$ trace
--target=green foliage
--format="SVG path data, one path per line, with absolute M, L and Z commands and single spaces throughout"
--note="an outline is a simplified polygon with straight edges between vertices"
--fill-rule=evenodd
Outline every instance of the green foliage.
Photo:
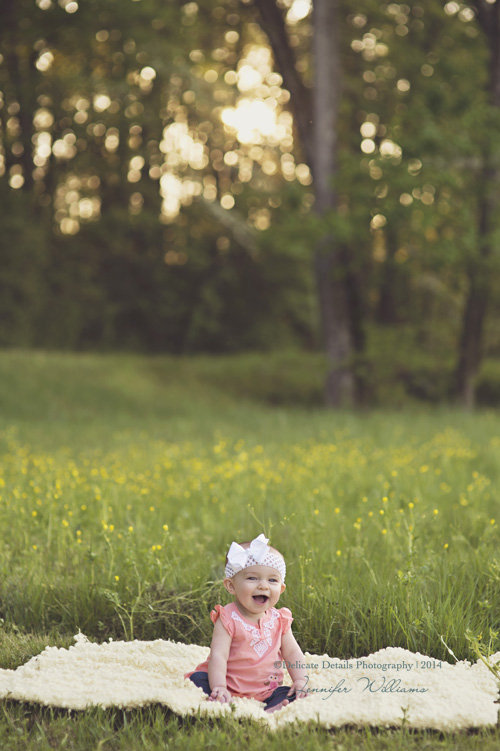
M 277 114 L 288 106 L 276 73 L 256 91 L 238 90 L 236 73 L 251 49 L 265 52 L 267 43 L 252 4 L 226 0 L 195 3 L 95 0 L 68 14 L 58 2 L 9 2 L 5 5 L 0 72 L 2 147 L 5 161 L 0 178 L 3 235 L 0 307 L 0 345 L 176 353 L 225 353 L 299 347 L 312 352 L 322 346 L 311 258 L 319 238 L 332 235 L 344 258 L 340 275 L 357 288 L 360 329 L 373 339 L 354 367 L 367 373 L 373 367 L 372 403 L 386 403 L 396 379 L 402 400 L 408 392 L 433 401 L 447 397 L 471 275 L 479 268 L 493 286 L 498 275 L 498 221 L 484 235 L 477 220 L 485 197 L 494 195 L 495 187 L 484 168 L 498 165 L 499 115 L 488 98 L 488 46 L 477 21 L 435 0 L 423 0 L 408 7 L 368 0 L 341 3 L 343 90 L 339 135 L 338 210 L 320 221 L 314 214 L 314 185 L 300 184 L 284 167 L 305 160 L 296 136 L 245 144 L 221 122 L 221 112 L 246 97 L 273 97 Z M 397 343 L 378 361 L 378 327 L 407 326 L 426 366 L 400 367 Z M 301 76 L 311 86 L 311 17 L 288 26 Z M 195 166 L 162 139 L 171 124 L 183 125 L 202 149 L 206 160 Z M 160 179 L 167 173 L 199 186 L 198 195 L 183 196 L 178 216 L 166 217 L 162 203 L 170 193 Z M 53 148 L 34 165 L 35 147 L 42 134 Z M 486 342 L 494 349 L 499 312 L 494 308 Z M 446 365 L 433 367 L 431 360 L 441 351 L 437 341 L 446 347 Z M 479 398 L 492 399 L 494 387 L 487 378 Z M 230 195 L 235 208 L 223 209 L 218 200 Z M 155 71 L 152 80 L 139 76 L 142 69 Z M 40 61 L 45 52 L 54 58 L 45 67 Z M 485 262 L 478 251 L 490 250 Z M 363 138 L 373 142 L 361 151 Z
M 48 261 L 47 237 L 28 218 L 27 207 L 23 206 L 22 197 L 0 189 L 0 195 L 3 207 L 2 227 L 5 237 L 1 258 L 0 333 L 0 345 L 19 346 L 29 347 L 36 343 L 40 332 L 38 328 L 40 317 L 47 306 L 48 301 L 44 288 L 44 279 Z
M 483 404 L 497 404 L 500 397 L 500 369 L 498 361 L 494 360 L 489 360 L 484 363 L 480 377 L 477 386 L 477 395 L 478 403 Z

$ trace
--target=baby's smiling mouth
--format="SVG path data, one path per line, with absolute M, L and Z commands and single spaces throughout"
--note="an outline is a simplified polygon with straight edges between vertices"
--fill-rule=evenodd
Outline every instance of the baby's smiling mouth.
M 254 601 L 255 601 L 259 604 L 265 604 L 268 600 L 269 599 L 267 596 L 263 595 L 256 595 L 258 596 L 253 596 Z

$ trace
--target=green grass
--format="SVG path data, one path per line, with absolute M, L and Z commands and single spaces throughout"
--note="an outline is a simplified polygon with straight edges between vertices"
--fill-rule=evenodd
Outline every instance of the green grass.
M 322 382 L 322 358 L 287 353 L 261 357 L 175 359 L 159 357 L 75 355 L 6 351 L 0 357 L 0 567 L 0 666 L 14 669 L 48 644 L 67 646 L 78 629 L 97 640 L 112 638 L 166 638 L 208 644 L 211 636 L 210 608 L 225 596 L 220 583 L 225 552 L 232 539 L 248 539 L 264 530 L 287 559 L 287 589 L 279 603 L 293 609 L 295 633 L 304 651 L 341 657 L 362 656 L 391 644 L 449 660 L 441 635 L 459 658 L 476 660 L 467 632 L 486 638 L 500 618 L 499 492 L 500 488 L 500 426 L 493 410 L 472 415 L 445 409 L 340 413 L 324 411 L 317 406 Z M 1 749 L 122 749 L 191 748 L 225 744 L 260 749 L 263 740 L 252 724 L 178 719 L 159 707 L 135 712 L 102 711 L 68 714 L 5 702 L 0 717 Z M 498 748 L 499 731 L 454 735 L 349 729 L 333 732 L 301 727 L 266 739 L 265 744 L 280 748 L 291 743 L 307 749 Z M 500 648 L 495 636 L 491 649 Z
M 264 746 L 275 751 L 286 748 L 303 749 L 307 751 L 357 751 L 361 748 L 367 751 L 391 751 L 424 749 L 431 751 L 450 749 L 457 751 L 493 751 L 498 748 L 498 740 L 492 732 L 457 733 L 447 737 L 437 732 L 427 731 L 420 732 L 346 728 L 336 733 L 312 726 L 302 726 L 284 729 L 275 735 L 265 734 L 252 723 L 232 720 L 218 721 L 177 718 L 159 706 L 132 712 L 92 710 L 68 716 L 65 712 L 28 707 L 9 703 L 4 707 L 3 720 L 0 724 L 0 744 L 9 751 L 25 751 L 32 748 L 41 751 L 64 748 L 80 751 L 100 750 L 115 751 L 129 751 L 134 748 L 149 751 L 190 751 L 194 749 L 246 748 L 259 749 Z

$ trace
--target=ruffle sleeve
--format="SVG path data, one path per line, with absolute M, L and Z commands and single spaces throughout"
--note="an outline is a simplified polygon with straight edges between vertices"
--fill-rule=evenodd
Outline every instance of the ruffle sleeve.
M 214 625 L 220 617 L 222 623 L 224 627 L 231 637 L 235 636 L 234 635 L 235 627 L 234 622 L 223 606 L 217 604 L 210 614 L 210 617 Z
M 285 607 L 279 610 L 280 615 L 281 629 L 281 633 L 284 634 L 290 630 L 293 619 L 291 611 Z

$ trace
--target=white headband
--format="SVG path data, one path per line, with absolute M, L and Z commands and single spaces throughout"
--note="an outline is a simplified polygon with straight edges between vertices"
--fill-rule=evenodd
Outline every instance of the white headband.
M 245 549 L 239 544 L 233 541 L 227 555 L 227 563 L 225 569 L 225 577 L 231 578 L 240 571 L 248 567 L 256 565 L 261 565 L 268 566 L 277 570 L 281 574 L 282 583 L 285 580 L 286 566 L 282 556 L 272 551 L 268 544 L 269 540 L 262 534 L 261 534 L 251 542 L 249 547 Z

